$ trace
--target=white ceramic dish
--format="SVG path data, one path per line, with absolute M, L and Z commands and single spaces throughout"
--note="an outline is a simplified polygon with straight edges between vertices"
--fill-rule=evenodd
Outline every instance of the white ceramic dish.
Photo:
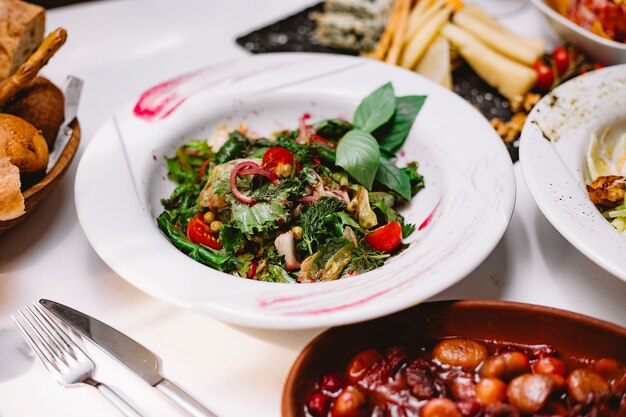
M 573 43 L 584 52 L 595 60 L 606 65 L 614 65 L 626 63 L 626 44 L 621 43 L 605 39 L 577 25 L 554 10 L 543 0 L 531 0 L 532 4 L 544 15 L 556 33 L 563 39 Z
M 514 206 L 515 184 L 511 161 L 504 146 L 486 120 L 462 98 L 413 73 L 375 61 L 344 56 L 292 53 L 259 55 L 208 67 L 156 86 L 120 109 L 95 135 L 80 162 L 74 191 L 78 216 L 87 237 L 102 259 L 122 277 L 153 296 L 206 312 L 219 319 L 241 325 L 270 328 L 296 328 L 319 327 L 356 322 L 388 314 L 424 301 L 468 275 L 495 247 L 507 227 Z M 236 124 L 241 121 L 262 134 L 297 125 L 297 118 L 307 111 L 315 118 L 343 116 L 350 118 L 359 101 L 371 91 L 391 80 L 398 95 L 424 94 L 429 96 L 400 155 L 403 162 L 418 160 L 427 185 L 403 212 L 408 221 L 421 227 L 408 240 L 410 247 L 379 269 L 351 278 L 316 284 L 275 284 L 233 277 L 199 264 L 177 250 L 158 230 L 155 219 L 162 209 L 160 199 L 169 195 L 174 185 L 167 178 L 163 157 L 190 138 L 207 137 L 220 122 Z
M 530 192 L 543 213 L 559 232 L 573 245 L 588 257 L 609 272 L 626 281 L 626 239 L 610 225 L 589 199 L 586 189 L 585 176 L 585 153 L 593 131 L 612 125 L 617 129 L 626 129 L 626 64 L 592 72 L 574 79 L 557 88 L 543 98 L 530 113 L 522 133 L 520 147 L 520 158 L 523 174 Z

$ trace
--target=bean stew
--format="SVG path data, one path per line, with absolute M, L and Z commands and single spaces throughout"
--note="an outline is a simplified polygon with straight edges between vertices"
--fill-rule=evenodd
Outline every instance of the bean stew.
M 368 348 L 353 355 L 342 368 L 325 374 L 315 382 L 303 405 L 306 417 L 534 417 L 562 416 L 567 417 L 626 417 L 626 365 L 610 358 L 593 359 L 572 355 L 547 345 L 531 345 L 506 344 L 462 338 L 447 338 L 432 340 L 421 340 L 386 348 Z

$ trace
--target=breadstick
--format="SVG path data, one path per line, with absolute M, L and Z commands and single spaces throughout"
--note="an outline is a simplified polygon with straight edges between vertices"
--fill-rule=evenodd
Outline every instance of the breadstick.
M 386 56 L 392 41 L 394 29 L 396 22 L 400 9 L 401 4 L 401 0 L 396 0 L 384 31 L 381 36 L 379 41 L 372 55 L 373 58 L 379 60 L 384 60 Z
M 414 69 L 425 52 L 437 36 L 440 30 L 448 21 L 449 17 L 452 13 L 452 7 L 446 4 L 442 9 L 438 10 L 436 14 L 431 18 L 418 30 L 405 47 L 400 63 L 401 66 L 408 69 Z
M 394 32 L 392 44 L 386 59 L 385 60 L 387 63 L 396 64 L 399 58 L 403 43 L 403 38 L 411 6 L 411 0 L 397 0 L 400 4 L 399 8 L 397 26 Z
M 423 24 L 426 21 L 434 15 L 440 8 L 444 6 L 444 0 L 420 0 L 415 8 L 411 12 L 407 24 L 407 28 L 403 36 L 403 41 L 405 46 L 420 28 Z
M 0 83 L 0 108 L 5 104 L 18 92 L 31 82 L 37 75 L 41 69 L 66 41 L 67 34 L 64 28 L 58 28 L 44 39 L 38 48 L 28 59 L 25 63 L 21 65 L 13 75 Z

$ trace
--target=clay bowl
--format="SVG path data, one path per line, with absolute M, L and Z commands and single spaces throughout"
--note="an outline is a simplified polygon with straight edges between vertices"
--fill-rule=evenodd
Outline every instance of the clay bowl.
M 73 159 L 79 146 L 81 133 L 79 122 L 76 120 L 69 125 L 72 129 L 72 135 L 54 167 L 38 182 L 23 192 L 25 200 L 25 213 L 14 219 L 4 221 L 0 221 L 0 235 L 22 223 L 25 220 L 37 209 L 54 189 L 60 180 L 65 174 Z
M 456 336 L 528 345 L 547 344 L 575 356 L 591 358 L 610 357 L 626 363 L 626 328 L 567 311 L 533 305 L 498 301 L 447 301 L 426 303 L 393 315 L 354 325 L 333 328 L 324 332 L 306 346 L 292 367 L 283 390 L 282 403 L 282 417 L 304 417 L 304 404 L 316 380 L 327 372 L 343 369 L 353 355 L 366 348 L 391 346 L 405 343 L 417 338 L 428 339 Z

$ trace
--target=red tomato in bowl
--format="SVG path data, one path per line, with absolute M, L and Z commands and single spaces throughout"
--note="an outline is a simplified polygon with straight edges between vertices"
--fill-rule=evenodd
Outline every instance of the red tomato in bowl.
M 271 172 L 275 173 L 279 172 L 280 168 L 285 165 L 293 166 L 295 162 L 295 158 L 293 154 L 289 151 L 281 147 L 272 147 L 267 150 L 263 156 L 262 161 L 262 167 Z
M 209 226 L 204 221 L 203 215 L 201 213 L 197 213 L 189 222 L 187 226 L 187 237 L 194 243 L 203 245 L 213 249 L 220 249 L 223 247 L 212 234 Z
M 383 252 L 391 252 L 398 248 L 402 241 L 402 228 L 399 222 L 393 222 L 378 228 L 365 236 L 366 242 L 375 250 Z

